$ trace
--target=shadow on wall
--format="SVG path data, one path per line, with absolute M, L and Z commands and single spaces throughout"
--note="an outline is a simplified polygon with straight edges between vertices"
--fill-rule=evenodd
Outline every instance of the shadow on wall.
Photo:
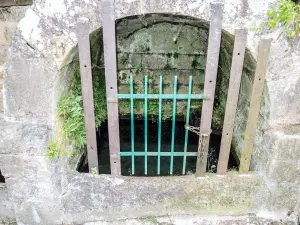
M 1 169 L 0 171 L 0 183 L 5 183 L 5 179 L 1 172 Z

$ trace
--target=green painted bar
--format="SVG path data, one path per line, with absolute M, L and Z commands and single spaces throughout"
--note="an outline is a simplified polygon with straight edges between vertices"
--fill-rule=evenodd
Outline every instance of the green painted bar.
M 149 77 L 145 76 L 145 92 L 144 109 L 145 116 L 144 123 L 144 131 L 145 153 L 145 175 L 147 175 L 147 159 L 148 143 L 148 78 Z
M 171 153 L 170 170 L 170 175 L 174 174 L 173 173 L 174 153 L 175 136 L 175 132 L 176 118 L 176 105 L 177 83 L 177 76 L 175 76 L 174 79 L 174 86 L 173 103 L 173 110 L 172 127 L 172 138 L 171 149 Z
M 131 118 L 131 139 L 132 155 L 132 171 L 131 171 L 133 175 L 135 174 L 135 170 L 134 155 L 134 143 L 135 145 L 134 140 L 134 106 L 133 89 L 133 78 L 134 77 L 130 76 L 130 97 L 131 95 L 130 102 Z
M 190 98 L 193 100 L 206 100 L 210 98 L 208 97 L 203 94 L 191 94 Z M 188 94 L 177 94 L 176 97 L 176 99 L 181 100 L 185 100 L 189 98 Z M 119 94 L 117 95 L 118 99 L 129 99 L 131 98 L 131 94 Z M 169 99 L 173 99 L 174 97 L 174 95 L 172 94 L 162 94 L 162 99 L 166 99 L 165 100 Z M 160 95 L 158 94 L 148 94 L 148 99 L 159 99 L 160 97 Z M 145 98 L 145 94 L 133 94 L 133 98 L 136 99 L 143 99 Z
M 161 133 L 162 117 L 162 92 L 163 92 L 162 88 L 163 84 L 162 80 L 162 76 L 160 76 L 160 80 L 159 93 L 159 109 L 158 126 L 158 153 L 157 155 L 158 159 L 157 170 L 157 174 L 160 175 L 160 169 L 161 153 Z
M 192 87 L 192 76 L 190 76 L 189 79 L 188 97 L 187 107 L 186 122 L 186 126 L 189 126 L 190 114 L 191 97 Z M 186 128 L 185 135 L 184 152 L 185 153 L 187 152 L 188 140 L 188 136 L 189 132 Z M 186 169 L 186 153 L 184 156 L 183 163 L 183 167 L 182 174 L 185 175 Z
M 162 156 L 171 156 L 172 153 L 170 152 L 159 152 L 161 153 L 155 152 L 146 152 L 148 153 L 142 152 L 134 152 L 134 156 L 145 156 L 147 153 L 147 156 L 158 156 L 159 153 L 161 157 Z M 184 156 L 191 157 L 196 157 L 198 153 L 196 152 L 185 152 L 187 153 L 181 152 L 174 152 L 173 155 L 175 157 L 180 157 Z M 120 155 L 125 157 L 132 156 L 132 152 L 121 152 Z

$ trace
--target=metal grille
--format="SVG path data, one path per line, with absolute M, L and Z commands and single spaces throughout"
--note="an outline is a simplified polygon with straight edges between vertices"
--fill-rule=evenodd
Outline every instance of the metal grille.
M 160 76 L 159 83 L 159 94 L 148 94 L 148 78 L 146 75 L 144 78 L 144 94 L 135 94 L 133 84 L 134 84 L 133 77 L 134 76 L 130 76 L 130 94 L 118 94 L 118 99 L 130 99 L 130 108 L 131 130 L 131 152 L 120 152 L 120 156 L 124 156 L 132 158 L 131 168 L 132 174 L 135 174 L 135 156 L 145 156 L 144 172 L 146 176 L 148 172 L 146 167 L 148 167 L 147 162 L 148 157 L 157 157 L 157 175 L 160 175 L 161 171 L 161 157 L 166 156 L 171 157 L 170 164 L 170 175 L 174 174 L 173 173 L 174 161 L 174 157 L 180 156 L 183 157 L 183 163 L 182 174 L 185 174 L 186 170 L 186 157 L 189 156 L 197 157 L 198 153 L 196 152 L 187 152 L 188 144 L 188 129 L 186 129 L 185 134 L 185 138 L 184 147 L 182 152 L 174 152 L 175 136 L 176 114 L 176 106 L 177 100 L 187 100 L 186 127 L 190 127 L 189 126 L 191 103 L 191 99 L 196 99 L 201 100 L 208 99 L 205 95 L 201 94 L 192 94 L 192 76 L 189 77 L 189 85 L 187 94 L 177 94 L 177 89 L 178 81 L 177 76 L 174 76 L 174 83 L 173 94 L 163 94 L 163 88 L 162 76 Z M 135 152 L 134 127 L 134 99 L 144 99 L 144 118 L 145 122 L 144 129 L 144 152 Z M 173 100 L 172 118 L 171 147 L 170 152 L 162 152 L 161 149 L 162 118 L 162 108 L 163 100 Z M 159 107 L 158 108 L 158 129 L 157 133 L 158 137 L 158 141 L 157 152 L 148 152 L 148 127 L 147 123 L 148 119 L 148 101 L 154 100 L 158 100 Z

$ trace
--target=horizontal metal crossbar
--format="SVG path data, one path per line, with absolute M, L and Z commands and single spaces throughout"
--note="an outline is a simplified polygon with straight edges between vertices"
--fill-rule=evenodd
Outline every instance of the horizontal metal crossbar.
M 157 94 L 147 94 L 149 95 L 141 94 L 132 94 L 134 95 L 128 94 L 119 94 L 117 95 L 118 99 L 131 99 L 132 96 L 134 100 L 135 99 L 145 99 L 146 96 L 147 98 L 148 99 L 159 99 L 161 95 Z M 190 99 L 194 99 L 201 100 L 201 99 L 205 100 L 209 99 L 208 97 L 203 94 L 191 94 L 190 97 Z M 189 95 L 187 94 L 176 94 L 176 99 L 179 100 L 187 100 L 189 97 Z M 174 94 L 161 94 L 162 99 L 170 99 L 170 100 L 174 99 Z
M 120 155 L 123 156 L 132 156 L 133 153 L 135 157 L 136 156 L 158 156 L 159 153 L 160 155 L 161 156 L 192 156 L 197 156 L 198 153 L 196 152 L 165 152 L 134 152 L 135 153 L 129 152 L 120 152 Z

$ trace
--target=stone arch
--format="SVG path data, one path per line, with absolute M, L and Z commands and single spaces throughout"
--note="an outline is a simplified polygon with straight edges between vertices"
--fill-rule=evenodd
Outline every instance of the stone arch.
M 132 16 L 116 19 L 118 63 L 118 83 L 119 93 L 129 93 L 129 74 L 133 74 L 133 67 L 137 65 L 144 68 L 143 72 L 135 74 L 135 88 L 137 93 L 142 93 L 144 89 L 143 84 L 143 76 L 148 75 L 150 81 L 149 85 L 150 93 L 158 92 L 158 86 L 159 75 L 163 75 L 164 93 L 173 93 L 173 75 L 179 76 L 179 86 L 178 93 L 187 93 L 188 75 L 192 75 L 194 79 L 193 92 L 198 93 L 203 91 L 204 83 L 205 61 L 208 37 L 209 21 L 188 16 L 161 13 Z M 234 41 L 234 36 L 223 29 L 222 34 L 221 50 L 212 127 L 214 132 L 221 133 L 223 124 L 228 88 Z M 233 154 L 238 162 L 243 145 L 243 134 L 245 130 L 255 67 L 255 59 L 247 48 L 246 53 L 237 113 L 233 138 Z M 103 91 L 94 90 L 96 122 L 98 127 L 106 118 L 105 79 L 103 66 L 104 62 L 102 31 L 101 27 L 90 33 L 93 78 L 102 81 L 100 85 L 93 83 Z M 78 49 L 76 45 L 69 53 L 60 67 L 61 68 L 58 82 L 57 97 L 61 96 L 61 92 L 69 92 L 70 84 L 74 85 L 74 77 L 78 88 L 80 85 Z M 201 101 L 193 101 L 192 106 L 192 125 L 199 126 L 200 122 Z M 172 103 L 165 102 L 163 112 L 163 119 L 170 119 L 172 115 Z M 129 117 L 129 102 L 120 101 L 120 115 Z M 177 115 L 185 117 L 186 103 L 177 103 Z M 153 119 L 158 113 L 158 105 L 150 106 L 148 113 Z M 135 105 L 135 115 L 143 116 L 143 103 Z M 178 40 L 174 44 L 171 35 L 177 36 Z M 125 54 L 127 63 L 122 63 L 122 58 Z M 162 36 L 158 36 L 159 32 Z

